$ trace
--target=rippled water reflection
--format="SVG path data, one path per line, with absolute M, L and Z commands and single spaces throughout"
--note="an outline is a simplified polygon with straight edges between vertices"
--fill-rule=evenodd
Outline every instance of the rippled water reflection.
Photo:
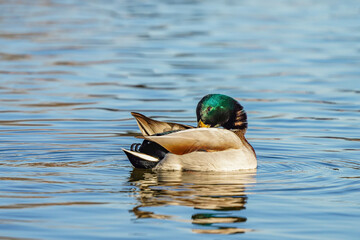
M 0 239 L 101 239 L 198 238 L 297 239 L 357 239 L 360 233 L 358 228 L 360 191 L 359 132 L 360 23 L 358 19 L 360 6 L 357 1 L 186 1 L 68 1 L 0 1 L 0 180 Z M 203 95 L 215 92 L 236 97 L 248 111 L 249 123 L 248 138 L 258 154 L 259 169 L 253 172 L 209 174 L 192 172 L 157 174 L 133 169 L 120 149 L 129 147 L 139 131 L 129 112 L 138 111 L 160 120 L 174 121 L 195 125 L 195 105 Z
M 215 173 L 179 172 L 171 172 L 153 173 L 146 171 L 135 169 L 132 173 L 129 181 L 137 187 L 136 192 L 137 200 L 139 204 L 131 210 L 138 219 L 147 218 L 171 220 L 181 222 L 189 222 L 193 223 L 192 232 L 197 233 L 224 234 L 244 233 L 252 230 L 251 229 L 239 228 L 238 223 L 246 222 L 247 218 L 240 215 L 240 211 L 244 209 L 248 198 L 245 193 L 245 187 L 251 187 L 255 182 L 255 178 L 256 170 L 238 173 Z M 177 208 L 186 207 L 194 208 L 195 212 L 183 214 L 177 212 L 173 215 L 166 214 L 167 210 L 159 209 L 165 214 L 142 210 L 151 207 L 158 207 L 161 206 L 176 206 Z

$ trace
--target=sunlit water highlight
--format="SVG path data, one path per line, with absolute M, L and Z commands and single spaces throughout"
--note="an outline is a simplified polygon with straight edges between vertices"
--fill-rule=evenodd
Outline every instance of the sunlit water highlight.
M 0 239 L 175 239 L 225 238 L 268 239 L 357 239 L 360 235 L 358 224 L 360 215 L 359 107 L 360 97 L 360 26 L 358 1 L 127 1 L 1 1 L 0 6 L 0 184 Z M 195 105 L 203 95 L 214 92 L 230 95 L 240 101 L 248 112 L 249 126 L 247 137 L 257 151 L 259 166 L 257 170 L 238 173 L 218 173 L 174 172 L 161 174 L 133 169 L 120 149 L 130 147 L 139 131 L 129 112 L 137 111 L 160 120 L 195 125 Z

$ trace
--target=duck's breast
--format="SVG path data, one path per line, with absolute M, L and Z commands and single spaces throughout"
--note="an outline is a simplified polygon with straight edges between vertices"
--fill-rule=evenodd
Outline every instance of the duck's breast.
M 162 161 L 156 166 L 154 170 L 168 170 L 199 171 L 233 171 L 245 169 L 253 169 L 257 167 L 257 161 L 254 152 L 248 149 L 244 148 L 238 149 L 229 149 L 227 150 L 210 152 L 198 151 L 182 155 L 178 155 L 170 153 L 168 153 Z

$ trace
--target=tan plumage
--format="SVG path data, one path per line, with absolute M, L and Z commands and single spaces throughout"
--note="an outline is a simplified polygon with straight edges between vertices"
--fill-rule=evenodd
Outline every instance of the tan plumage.
M 233 148 L 235 149 L 240 147 L 242 143 L 240 139 L 236 134 L 231 131 L 225 129 L 213 128 L 194 128 L 172 133 L 166 135 L 160 136 L 146 136 L 145 139 L 155 142 L 167 149 L 169 152 L 180 155 L 196 151 L 205 151 L 209 152 L 214 151 L 221 151 Z

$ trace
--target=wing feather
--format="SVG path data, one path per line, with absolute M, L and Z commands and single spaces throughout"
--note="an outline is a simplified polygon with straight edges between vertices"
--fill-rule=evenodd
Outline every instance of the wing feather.
M 165 122 L 154 120 L 143 115 L 139 113 L 133 112 L 130 113 L 135 117 L 140 130 L 142 132 L 143 136 L 148 136 L 152 135 L 169 131 L 178 130 L 183 130 L 192 128 L 194 127 L 182 124 L 167 122 Z
M 145 139 L 156 142 L 168 150 L 169 152 L 180 155 L 196 151 L 220 151 L 234 148 L 236 149 L 241 147 L 242 143 L 240 139 L 236 134 L 231 131 L 225 129 L 211 128 L 196 128 L 192 129 L 189 129 L 160 136 L 145 136 Z

